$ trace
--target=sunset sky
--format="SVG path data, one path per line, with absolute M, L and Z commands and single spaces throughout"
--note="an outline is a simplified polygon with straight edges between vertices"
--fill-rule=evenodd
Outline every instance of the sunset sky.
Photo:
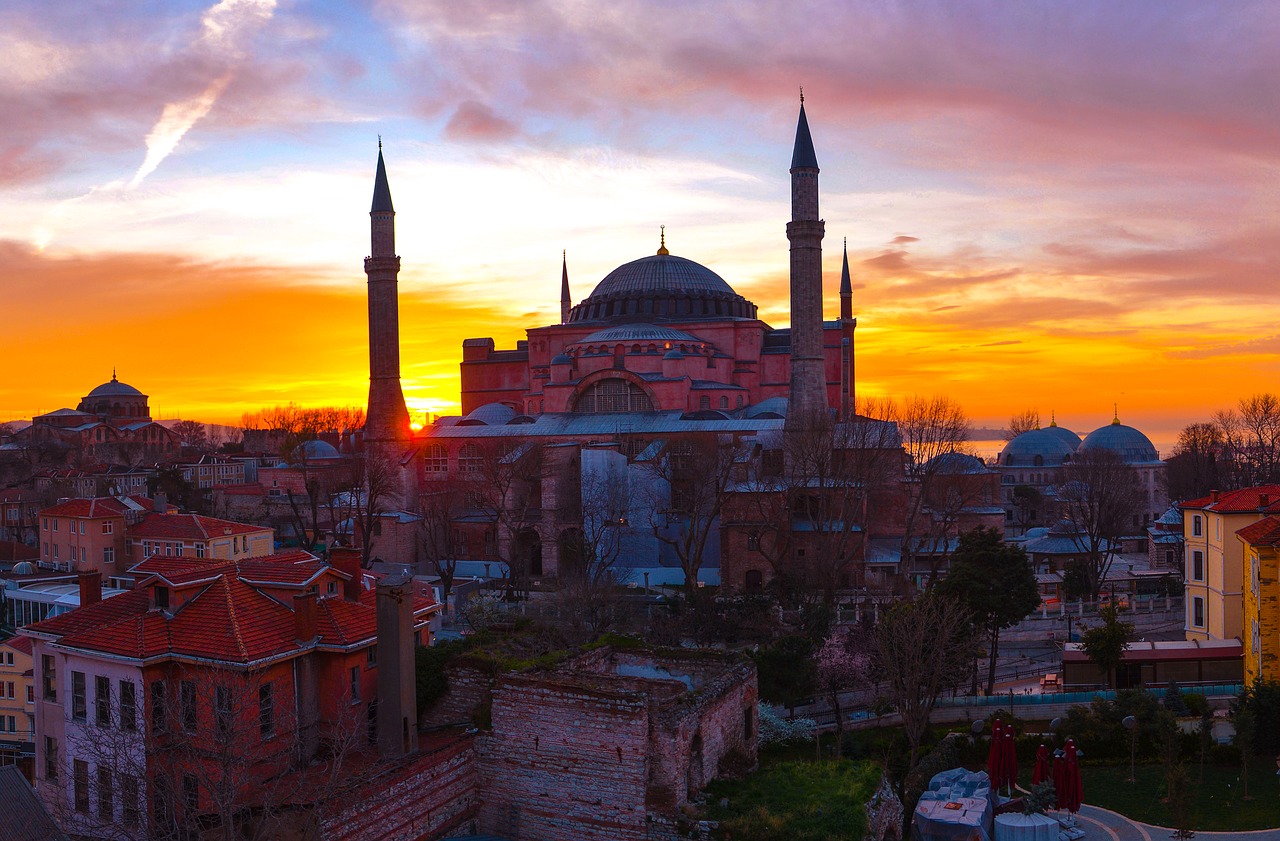
M 616 265 L 653 253 L 663 223 L 671 252 L 709 266 L 758 306 L 766 322 L 786 324 L 788 168 L 801 84 L 822 174 L 828 317 L 835 317 L 841 241 L 847 236 L 855 284 L 859 392 L 870 395 L 951 394 L 979 424 L 997 426 L 1029 406 L 1082 433 L 1119 416 L 1164 443 L 1181 427 L 1258 390 L 1280 390 L 1276 294 L 1280 265 L 1280 5 L 1270 2 L 668 2 L 553 0 L 110 2 L 8 1 L 0 7 L 0 270 L 4 304 L 0 422 L 71 405 L 117 368 L 161 416 L 225 422 L 267 404 L 363 404 L 367 388 L 364 256 L 378 134 L 382 134 L 397 214 L 404 388 L 412 413 L 455 411 L 461 339 L 492 335 L 501 348 L 557 317 L 561 251 L 566 248 L 575 302 Z

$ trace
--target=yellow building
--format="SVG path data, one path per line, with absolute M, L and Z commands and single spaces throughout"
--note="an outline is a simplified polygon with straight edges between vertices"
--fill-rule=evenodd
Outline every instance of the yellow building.
M 17 765 L 29 781 L 33 779 L 34 743 L 34 720 L 35 708 L 33 687 L 32 642 L 30 637 L 18 636 L 0 642 L 0 765 Z
M 1245 579 L 1243 590 L 1243 624 L 1244 678 L 1247 686 L 1259 679 L 1275 680 L 1280 676 L 1280 516 L 1269 516 L 1237 531 L 1237 536 L 1243 548 Z
M 1226 492 L 1213 491 L 1209 496 L 1183 503 L 1185 550 L 1185 637 L 1189 640 L 1227 639 L 1234 638 L 1244 641 L 1244 544 L 1235 536 L 1238 531 L 1272 514 L 1280 514 L 1280 485 L 1267 485 Z

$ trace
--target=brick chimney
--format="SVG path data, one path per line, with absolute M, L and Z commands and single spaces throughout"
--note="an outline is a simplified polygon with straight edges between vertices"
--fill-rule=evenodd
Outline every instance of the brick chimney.
M 1222 493 L 1218 490 L 1210 490 L 1211 502 L 1215 503 L 1219 501 L 1220 493 Z
M 1270 505 L 1270 495 L 1267 493 L 1259 493 L 1259 507 L 1265 509 Z
M 153 502 L 153 510 L 157 513 L 162 514 L 166 514 L 168 511 L 167 494 L 163 492 L 158 492 L 154 495 Z
M 83 607 L 100 602 L 102 598 L 102 587 L 101 572 L 97 571 L 80 572 L 78 576 L 80 606 Z
M 351 601 L 358 601 L 363 591 L 363 577 L 360 550 L 348 547 L 335 547 L 330 550 L 330 564 L 336 569 L 348 575 L 348 580 L 344 582 L 344 599 Z
M 411 577 L 401 574 L 385 576 L 378 582 L 376 607 L 378 658 L 377 691 L 377 738 L 379 753 L 382 758 L 396 758 L 418 750 L 413 621 L 414 588 Z
M 307 592 L 295 596 L 293 602 L 295 633 L 295 638 L 301 642 L 308 643 L 315 639 L 318 633 L 317 626 L 317 594 L 313 592 Z

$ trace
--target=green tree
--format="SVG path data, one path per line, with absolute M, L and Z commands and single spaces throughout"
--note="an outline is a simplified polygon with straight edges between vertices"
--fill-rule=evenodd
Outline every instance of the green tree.
M 986 694 L 993 694 L 1001 630 L 1013 626 L 1035 610 L 1040 603 L 1040 594 L 1030 562 L 1024 550 L 1004 543 L 998 530 L 980 527 L 960 535 L 957 548 L 952 555 L 950 572 L 937 588 L 940 596 L 958 601 L 969 613 L 976 627 L 984 630 L 990 640 L 990 650 Z
M 808 637 L 797 635 L 788 635 L 765 647 L 761 647 L 753 656 L 758 672 L 759 695 L 763 700 L 786 706 L 793 717 L 798 701 L 815 695 L 817 675 L 814 658 L 814 644 Z
M 1234 718 L 1235 733 L 1234 742 L 1240 752 L 1241 770 L 1242 800 L 1248 800 L 1252 799 L 1248 793 L 1248 778 L 1251 758 L 1255 747 L 1254 742 L 1257 729 L 1257 719 L 1253 710 L 1250 705 L 1241 705 L 1235 713 Z
M 1120 620 L 1119 616 L 1121 609 L 1115 602 L 1102 607 L 1099 612 L 1102 624 L 1089 629 L 1082 635 L 1081 642 L 1082 650 L 1107 676 L 1109 686 L 1115 686 L 1115 671 L 1120 664 L 1134 632 L 1134 624 Z

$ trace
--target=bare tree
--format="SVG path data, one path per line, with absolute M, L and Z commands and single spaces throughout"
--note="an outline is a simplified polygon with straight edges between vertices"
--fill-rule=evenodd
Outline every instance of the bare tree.
M 630 503 L 625 458 L 619 456 L 621 470 L 611 470 L 608 461 L 582 467 L 576 512 L 563 507 L 560 512 L 561 519 L 580 521 L 581 525 L 562 536 L 561 561 L 557 599 L 570 627 L 576 631 L 586 631 L 593 639 L 616 622 L 621 603 L 617 589 L 626 577 L 615 567 L 624 546 L 624 535 L 629 526 Z
M 1132 525 L 1135 515 L 1144 509 L 1144 498 L 1136 471 L 1126 463 L 1119 454 L 1104 448 L 1080 449 L 1061 473 L 1062 483 L 1057 492 L 1062 513 L 1075 527 L 1083 542 L 1081 556 L 1075 561 L 1091 599 L 1096 599 L 1120 544 L 1121 537 L 1132 532 Z
M 183 447 L 202 452 L 210 451 L 208 431 L 205 424 L 192 420 L 182 420 L 172 426 L 171 430 L 178 438 L 180 443 Z
M 1216 423 L 1199 422 L 1190 424 L 1181 431 L 1172 456 L 1166 460 L 1167 470 L 1168 494 L 1172 500 L 1188 500 L 1207 495 L 1211 489 L 1220 489 L 1219 470 L 1219 459 L 1225 444 L 1223 432 Z
M 441 479 L 424 482 L 417 497 L 416 512 L 421 519 L 419 534 L 419 547 L 421 555 L 439 579 L 444 611 L 448 612 L 459 555 L 453 539 L 455 521 L 464 511 L 465 492 L 457 481 L 452 479 Z
M 901 719 L 910 749 L 908 769 L 914 769 L 934 705 L 944 690 L 957 684 L 968 672 L 971 650 L 969 634 L 970 618 L 965 610 L 956 602 L 926 595 L 893 607 L 882 616 L 875 629 L 877 673 L 887 685 L 890 697 Z
M 967 454 L 963 444 L 969 439 L 970 423 L 962 408 L 947 396 L 912 397 L 905 401 L 898 413 L 897 420 L 907 458 L 906 471 L 910 486 L 910 498 L 905 510 L 901 554 L 903 567 L 911 570 L 919 553 L 931 557 L 931 578 L 937 575 L 936 561 L 945 549 L 947 539 L 954 531 L 954 522 L 929 506 L 929 502 L 938 498 L 936 486 L 946 463 L 942 456 L 958 453 Z M 953 498 L 954 507 L 962 507 L 969 501 Z
M 355 475 L 350 492 L 354 501 L 351 517 L 359 533 L 362 564 L 366 568 L 371 565 L 374 547 L 380 530 L 377 526 L 381 515 L 391 508 L 399 499 L 400 481 L 395 464 L 387 458 L 367 451 L 355 461 Z
M 1029 408 L 1020 411 L 1011 416 L 1007 427 L 1002 434 L 1005 441 L 1010 441 L 1022 434 L 1040 428 L 1040 417 L 1037 409 Z
M 697 592 L 698 575 L 704 563 L 709 540 L 719 530 L 721 516 L 731 495 L 735 476 L 742 477 L 741 469 L 749 455 L 749 448 L 733 439 L 704 435 L 673 440 L 661 454 L 646 464 L 651 488 L 650 527 L 657 541 L 670 547 L 680 563 L 686 595 L 692 602 Z
M 549 468 L 541 444 L 530 441 L 515 443 L 499 439 L 464 445 L 459 461 L 472 467 L 463 467 L 470 507 L 477 509 L 493 526 L 496 533 L 495 546 L 499 560 L 505 563 L 508 573 L 508 595 L 515 596 L 527 590 L 530 576 L 543 574 L 542 537 L 536 526 L 540 523 L 543 500 L 543 484 Z

